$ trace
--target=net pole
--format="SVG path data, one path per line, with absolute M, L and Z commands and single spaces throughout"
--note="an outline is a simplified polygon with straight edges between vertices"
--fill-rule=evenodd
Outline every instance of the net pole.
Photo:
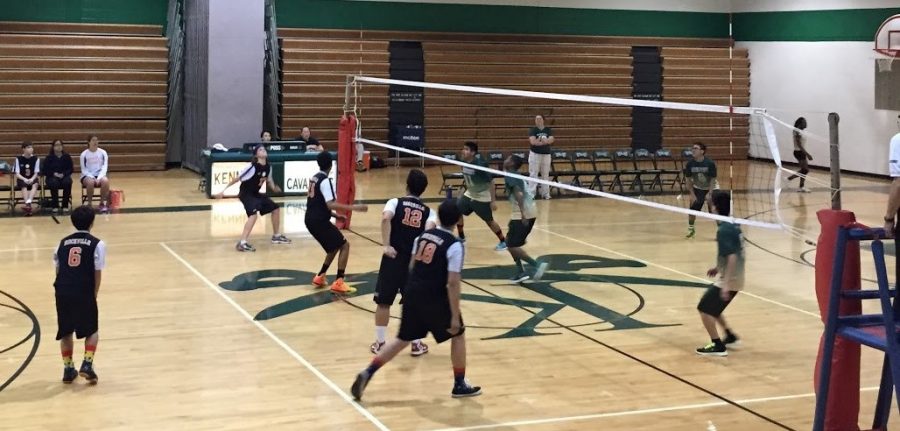
M 831 200 L 832 210 L 841 210 L 841 196 L 840 171 L 839 124 L 840 118 L 837 113 L 832 112 L 828 114 L 829 131 L 830 141 L 830 164 L 832 196 Z
M 728 14 L 729 24 L 729 45 L 728 49 L 729 57 L 729 143 L 729 191 L 731 199 L 731 208 L 734 209 L 734 152 L 733 148 L 734 144 L 734 97 L 733 64 L 734 60 L 733 53 L 734 49 L 733 24 L 733 16 L 731 12 Z
M 355 76 L 351 75 L 346 75 L 345 98 L 344 102 L 343 111 L 346 115 L 346 113 L 355 111 L 355 105 L 351 109 L 352 103 L 352 97 L 353 93 L 352 91 L 352 87 L 355 81 Z

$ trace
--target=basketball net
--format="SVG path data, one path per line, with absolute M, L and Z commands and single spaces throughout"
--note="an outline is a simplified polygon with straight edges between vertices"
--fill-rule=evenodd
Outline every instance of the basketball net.
M 891 72 L 893 63 L 896 59 L 897 61 L 897 56 L 900 55 L 900 51 L 891 50 L 887 51 L 881 50 L 875 50 L 876 56 L 876 62 L 878 66 L 878 72 Z

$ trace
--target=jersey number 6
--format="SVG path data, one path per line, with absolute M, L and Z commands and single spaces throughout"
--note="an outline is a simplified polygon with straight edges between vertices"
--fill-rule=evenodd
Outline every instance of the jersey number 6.
M 68 259 L 68 267 L 76 267 L 80 266 L 81 261 L 82 247 L 74 247 L 69 250 Z

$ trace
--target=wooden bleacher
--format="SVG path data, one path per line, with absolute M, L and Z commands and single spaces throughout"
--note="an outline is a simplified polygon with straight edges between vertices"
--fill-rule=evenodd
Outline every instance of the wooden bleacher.
M 563 93 L 630 98 L 632 90 L 631 46 L 662 46 L 664 100 L 693 103 L 728 104 L 731 94 L 737 107 L 749 105 L 749 62 L 746 50 L 734 50 L 734 59 L 728 59 L 728 40 L 716 39 L 526 35 L 299 29 L 278 29 L 283 40 L 284 78 L 284 136 L 295 136 L 307 124 L 327 147 L 336 145 L 337 124 L 343 102 L 345 74 L 388 77 L 388 40 L 415 40 L 423 42 L 427 81 L 445 83 Z M 427 149 L 434 153 L 459 149 L 465 140 L 476 139 L 484 150 L 527 150 L 527 129 L 533 125 L 534 114 L 543 114 L 557 137 L 557 147 L 572 149 L 615 149 L 631 147 L 631 108 L 589 105 L 584 103 L 470 94 L 426 89 L 425 105 Z M 699 139 L 708 145 L 711 158 L 729 159 L 729 141 L 735 141 L 734 159 L 746 158 L 749 145 L 748 118 L 736 117 L 737 128 L 730 132 L 728 115 L 665 110 L 662 144 L 677 154 Z M 360 94 L 362 126 L 366 137 L 383 141 L 387 136 L 387 86 L 363 85 Z M 734 69 L 735 83 L 728 84 L 729 67 Z
M 110 154 L 110 170 L 156 170 L 165 168 L 168 59 L 167 39 L 162 36 L 162 26 L 132 25 L 0 22 L 0 158 L 8 159 L 20 153 L 22 140 L 35 142 L 35 152 L 39 155 L 47 154 L 52 139 L 62 139 L 78 165 L 77 155 L 84 149 L 88 134 L 97 134 L 101 140 L 101 146 Z

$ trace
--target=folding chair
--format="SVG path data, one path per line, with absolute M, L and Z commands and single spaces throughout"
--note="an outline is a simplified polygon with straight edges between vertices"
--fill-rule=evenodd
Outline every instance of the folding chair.
M 575 178 L 572 181 L 580 187 L 587 187 L 586 182 L 588 180 L 582 180 L 582 177 L 586 177 L 592 180 L 596 174 L 593 159 L 590 152 L 586 150 L 577 150 L 573 152 L 572 160 Z
M 635 167 L 638 172 L 638 176 L 637 180 L 641 194 L 645 192 L 645 184 L 651 192 L 655 186 L 659 185 L 660 192 L 662 190 L 661 181 L 661 172 L 658 168 L 652 154 L 646 149 L 641 148 L 635 150 L 633 154 Z
M 660 185 L 662 187 L 668 185 L 672 190 L 677 184 L 682 192 L 683 194 L 682 169 L 677 159 L 672 154 L 670 150 L 661 148 L 656 151 L 656 163 L 657 167 L 660 171 Z
M 442 163 L 439 166 L 442 178 L 442 183 L 439 192 L 442 195 L 449 191 L 461 190 L 465 188 L 464 178 L 462 173 L 457 165 L 447 164 Z M 451 152 L 442 153 L 442 157 L 449 160 L 458 160 L 458 154 Z
M 598 190 L 603 191 L 606 184 L 608 188 L 611 192 L 617 185 L 621 194 L 622 190 L 622 186 L 618 170 L 616 168 L 613 155 L 608 150 L 595 150 L 593 153 L 593 167 L 594 175 L 590 187 L 593 190 L 596 186 Z M 612 179 L 607 182 L 603 180 L 603 176 L 611 175 Z
M 624 193 L 624 188 L 623 186 L 626 181 L 629 182 L 629 190 L 633 191 L 636 185 L 640 185 L 640 172 L 637 168 L 635 162 L 634 155 L 631 149 L 619 149 L 621 150 L 616 150 L 613 162 L 619 177 L 619 188 L 621 193 Z M 639 191 L 643 192 L 642 187 Z
M 552 181 L 560 183 L 567 183 L 572 185 L 576 185 L 577 176 L 572 158 L 569 152 L 565 151 L 553 151 L 551 158 L 551 168 L 550 177 Z M 562 195 L 562 190 L 557 187 L 557 194 Z
M 15 177 L 9 164 L 4 161 L 0 161 L 0 192 L 8 192 L 7 198 L 3 199 L 7 206 L 10 213 L 12 213 L 14 209 L 14 195 Z
M 94 202 L 100 203 L 102 200 L 102 195 L 99 187 L 94 187 L 94 193 L 89 202 L 89 199 L 81 177 L 80 176 L 78 180 L 81 187 L 81 205 L 93 205 Z

